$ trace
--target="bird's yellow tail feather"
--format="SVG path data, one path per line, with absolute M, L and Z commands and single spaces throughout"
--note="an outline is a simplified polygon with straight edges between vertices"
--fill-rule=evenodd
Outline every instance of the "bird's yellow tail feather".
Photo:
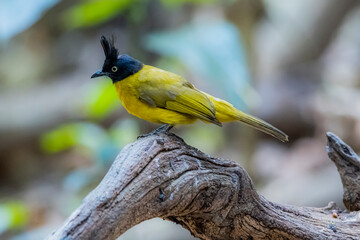
M 283 142 L 287 142 L 288 141 L 288 137 L 285 133 L 268 123 L 255 117 L 249 115 L 242 112 L 238 110 L 238 112 L 236 115 L 237 119 L 242 122 L 246 124 L 272 136 L 278 139 Z
M 214 106 L 216 110 L 216 118 L 221 122 L 228 122 L 238 120 L 254 128 L 270 135 L 278 139 L 283 142 L 288 142 L 288 137 L 285 133 L 268 123 L 264 121 L 252 116 L 245 113 L 237 109 L 231 104 L 221 99 L 216 98 L 208 94 L 204 93 L 210 99 Z

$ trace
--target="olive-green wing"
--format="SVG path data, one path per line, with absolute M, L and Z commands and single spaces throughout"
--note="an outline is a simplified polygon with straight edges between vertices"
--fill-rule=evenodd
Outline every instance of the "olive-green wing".
M 164 71 L 154 71 L 155 73 L 145 75 L 139 80 L 140 82 L 138 87 L 139 99 L 152 106 L 166 109 L 193 116 L 205 121 L 207 121 L 215 124 L 221 126 L 221 123 L 216 119 L 214 106 L 207 96 L 195 88 L 189 82 L 177 75 Z

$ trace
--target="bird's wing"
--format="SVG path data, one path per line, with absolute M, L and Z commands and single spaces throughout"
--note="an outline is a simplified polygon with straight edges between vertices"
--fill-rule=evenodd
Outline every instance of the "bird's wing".
M 216 119 L 214 106 L 207 96 L 198 90 L 190 83 L 176 74 L 171 73 L 155 68 L 151 67 L 151 69 L 147 69 L 139 78 L 139 83 L 138 87 L 139 97 L 142 101 L 152 106 L 166 109 L 190 115 L 198 118 L 221 126 L 221 123 Z

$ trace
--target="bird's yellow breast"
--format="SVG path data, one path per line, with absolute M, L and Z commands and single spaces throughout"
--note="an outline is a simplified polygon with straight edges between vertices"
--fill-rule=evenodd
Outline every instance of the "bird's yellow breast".
M 142 82 L 151 80 L 152 77 L 159 74 L 163 74 L 165 71 L 147 65 L 143 65 L 145 66 L 138 72 L 122 80 L 115 83 L 115 87 L 117 94 L 123 105 L 126 110 L 131 114 L 135 116 L 148 121 L 157 123 L 178 124 L 189 124 L 194 122 L 196 118 L 176 112 L 172 111 L 162 108 L 151 106 L 140 99 L 140 93 L 139 93 Z

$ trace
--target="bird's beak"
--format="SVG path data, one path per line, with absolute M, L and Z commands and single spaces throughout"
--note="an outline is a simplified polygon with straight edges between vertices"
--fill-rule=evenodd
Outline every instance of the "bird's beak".
M 107 76 L 107 73 L 105 73 L 100 70 L 98 70 L 98 71 L 94 73 L 91 77 L 91 78 L 95 78 L 103 76 Z

